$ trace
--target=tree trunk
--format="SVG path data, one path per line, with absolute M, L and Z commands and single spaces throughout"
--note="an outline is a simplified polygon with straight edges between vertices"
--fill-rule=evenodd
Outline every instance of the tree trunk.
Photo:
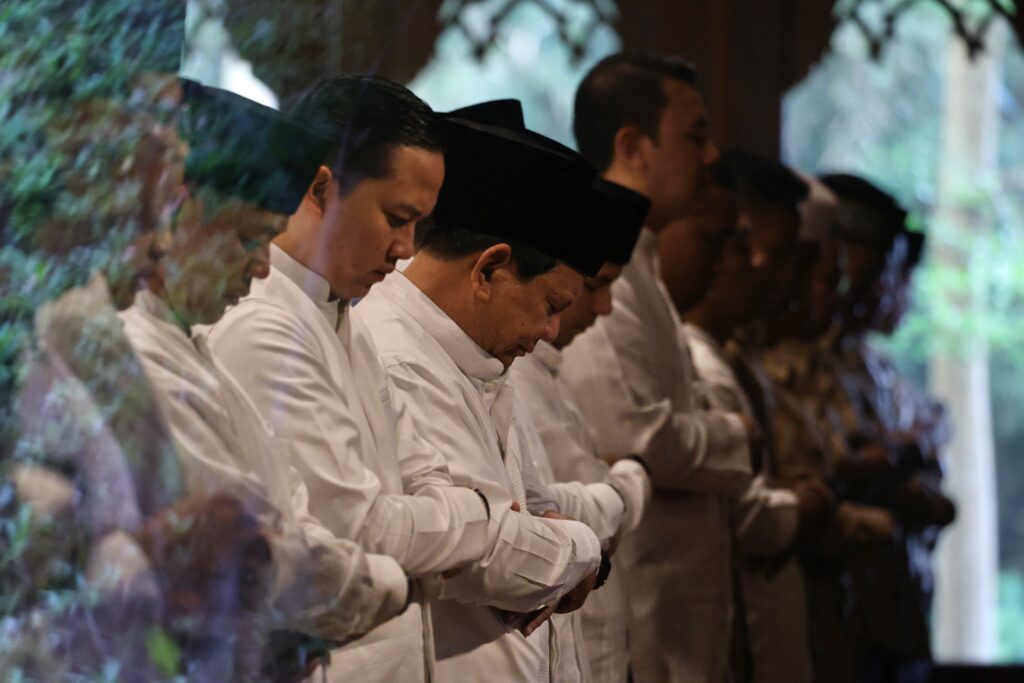
M 972 662 L 991 661 L 996 655 L 998 637 L 996 616 L 998 580 L 997 525 L 994 456 L 987 345 L 984 340 L 966 330 L 953 350 L 942 350 L 932 361 L 929 371 L 931 391 L 946 404 L 955 434 L 945 453 L 948 465 L 947 485 L 958 506 L 957 522 L 945 532 L 939 543 L 934 638 L 936 659 L 947 661 Z M 970 62 L 961 40 L 951 33 L 946 57 L 947 69 L 941 164 L 935 226 L 953 236 L 988 229 L 975 213 L 964 206 L 963 190 L 976 188 L 981 177 L 996 170 L 999 129 L 997 90 L 1001 77 L 1002 48 L 1005 42 L 1005 25 L 994 24 L 984 54 Z M 933 255 L 937 263 L 964 272 L 969 268 L 968 254 L 948 240 L 933 240 Z M 968 291 L 955 303 L 965 312 L 976 306 L 983 306 L 982 292 Z

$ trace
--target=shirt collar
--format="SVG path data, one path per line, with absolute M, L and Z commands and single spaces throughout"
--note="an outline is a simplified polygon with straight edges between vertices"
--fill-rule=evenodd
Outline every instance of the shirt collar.
M 631 262 L 639 256 L 648 261 L 655 262 L 658 253 L 659 245 L 659 235 L 646 226 L 642 228 Z
M 331 302 L 339 299 L 333 293 L 328 282 L 321 276 L 296 260 L 275 244 L 270 245 L 270 259 L 271 265 L 289 279 L 317 304 Z
M 183 338 L 187 339 L 191 338 L 191 333 L 184 330 L 177 316 L 164 300 L 147 289 L 141 289 L 136 293 L 133 305 L 140 311 L 164 325 L 171 327 Z
M 720 344 L 709 334 L 703 329 L 698 326 L 684 321 L 683 326 L 686 335 L 692 336 L 713 350 L 716 356 L 720 358 L 724 358 L 724 352 Z
M 543 340 L 539 340 L 531 354 L 553 374 L 557 374 L 562 358 L 562 352 L 552 344 Z
M 483 349 L 475 342 L 441 309 L 402 273 L 394 271 L 378 286 L 422 326 L 426 332 L 432 336 L 462 372 L 472 379 L 487 383 L 502 379 L 505 373 L 503 364 Z

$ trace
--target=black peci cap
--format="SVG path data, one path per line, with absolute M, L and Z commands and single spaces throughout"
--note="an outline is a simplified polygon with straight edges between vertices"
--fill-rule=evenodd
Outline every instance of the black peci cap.
M 722 168 L 717 173 L 723 178 L 722 185 L 727 186 L 724 179 L 731 175 L 739 192 L 753 197 L 761 202 L 776 205 L 796 206 L 806 199 L 810 189 L 807 183 L 785 164 L 770 158 L 738 150 L 731 150 L 722 154 L 719 164 Z
M 850 174 L 828 174 L 820 177 L 821 181 L 840 198 L 836 221 L 839 236 L 852 242 L 860 244 L 885 253 L 891 248 L 897 235 L 904 230 L 907 214 L 894 197 L 866 179 Z
M 256 205 L 282 215 L 290 215 L 295 212 L 320 166 L 327 159 L 331 145 L 328 139 L 281 113 L 231 92 L 182 79 L 185 109 L 182 118 L 182 134 L 190 146 L 185 172 L 185 180 Z
M 593 185 L 597 170 L 573 150 L 523 127 L 519 102 L 506 100 L 479 104 L 439 115 L 445 150 L 446 175 L 432 216 L 438 229 L 452 228 L 472 231 L 531 247 L 561 261 L 588 276 L 596 275 L 604 261 L 603 244 L 591 220 L 595 199 Z
M 624 265 L 629 262 L 650 208 L 650 201 L 646 196 L 603 178 L 597 178 L 594 184 L 594 190 L 597 197 L 595 204 L 595 223 L 599 228 L 604 238 L 605 252 L 604 261 L 618 265 Z

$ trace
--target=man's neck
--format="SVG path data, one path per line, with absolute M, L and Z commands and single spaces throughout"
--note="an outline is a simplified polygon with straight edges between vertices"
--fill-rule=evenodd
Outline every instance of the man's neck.
M 420 252 L 401 273 L 439 308 L 475 342 L 482 346 L 477 322 L 466 302 L 463 270 L 457 261 L 445 261 L 434 257 L 426 253 Z
M 650 195 L 649 190 L 643 180 L 628 172 L 621 167 L 613 163 L 602 175 L 604 179 L 646 196 Z M 659 233 L 668 223 L 659 219 L 656 209 L 653 204 L 645 221 L 645 227 Z
M 321 233 L 300 228 L 294 224 L 294 217 L 289 223 L 286 230 L 272 240 L 272 244 L 280 249 L 295 261 L 327 281 L 333 291 L 339 291 L 337 283 L 331 282 L 329 275 L 330 271 L 328 260 L 326 254 L 330 253 L 327 248 L 326 239 Z
M 168 292 L 162 279 L 157 275 L 153 275 L 144 281 L 144 289 L 149 292 L 152 296 L 162 302 L 166 308 L 169 315 L 167 321 L 175 325 L 188 337 L 192 337 L 191 327 L 175 310 L 168 299 Z

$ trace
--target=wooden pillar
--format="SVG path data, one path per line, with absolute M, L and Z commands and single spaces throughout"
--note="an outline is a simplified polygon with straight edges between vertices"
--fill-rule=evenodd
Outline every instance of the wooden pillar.
M 617 27 L 625 48 L 677 55 L 694 63 L 700 71 L 700 86 L 712 119 L 712 134 L 722 147 L 738 147 L 776 157 L 780 150 L 782 100 L 789 88 L 800 80 L 827 47 L 833 26 L 830 3 L 812 0 L 624 0 L 620 3 L 621 21 Z

